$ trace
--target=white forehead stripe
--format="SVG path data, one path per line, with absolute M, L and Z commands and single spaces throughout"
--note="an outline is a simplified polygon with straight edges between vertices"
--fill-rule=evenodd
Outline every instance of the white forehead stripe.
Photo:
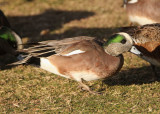
M 142 54 L 141 53 L 135 46 L 132 46 L 130 50 L 131 53 L 138 55 Z
M 132 3 L 137 3 L 139 1 L 137 0 L 131 0 L 127 3 L 134 4 Z
M 130 35 L 124 32 L 121 32 L 117 34 L 123 35 L 126 39 L 127 40 L 132 44 L 133 44 L 133 41 Z
M 69 53 L 64 55 L 65 56 L 69 56 L 77 54 L 84 53 L 86 51 L 79 50 L 75 50 Z

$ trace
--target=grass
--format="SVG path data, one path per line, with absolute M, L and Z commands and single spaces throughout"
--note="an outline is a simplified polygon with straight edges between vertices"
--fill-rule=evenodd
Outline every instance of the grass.
M 151 113 L 156 114 L 160 113 L 160 83 L 156 81 L 152 82 L 148 81 L 152 78 L 152 71 L 148 63 L 141 59 L 129 53 L 124 53 L 125 62 L 120 72 L 115 76 L 103 81 L 103 87 L 101 84 L 102 80 L 87 82 L 96 91 L 103 89 L 103 95 L 93 95 L 85 91 L 81 91 L 78 87 L 78 83 L 72 80 L 67 79 L 55 75 L 38 68 L 28 65 L 22 66 L 22 65 L 0 71 L 0 112 L 3 113 L 128 113 Z M 84 35 L 93 36 L 100 38 L 106 38 L 116 31 L 115 27 L 126 26 L 130 24 L 123 8 L 121 8 L 122 0 L 116 0 L 116 2 L 112 0 L 92 0 L 94 1 L 87 0 L 17 0 L 13 1 L 9 0 L 0 0 L 1 8 L 7 16 L 14 30 L 22 36 L 24 42 L 28 42 L 62 38 Z M 7 62 L 12 61 L 13 57 L 11 57 L 4 61 Z M 3 61 L 4 56 L 0 58 Z

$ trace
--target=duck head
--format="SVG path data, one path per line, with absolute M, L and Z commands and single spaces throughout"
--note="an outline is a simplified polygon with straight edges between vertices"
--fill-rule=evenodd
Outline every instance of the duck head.
M 21 38 L 18 36 L 20 35 L 18 35 L 13 31 L 9 28 L 4 26 L 3 26 L 1 27 L 0 28 L 0 38 L 6 40 L 13 48 L 18 49 L 22 49 L 23 47 Z
M 133 42 L 132 37 L 128 34 L 124 32 L 119 32 L 121 33 L 118 33 L 110 37 L 109 39 L 106 43 L 105 42 L 103 46 L 106 53 L 108 53 L 110 55 L 114 56 L 118 56 L 123 53 L 128 51 L 131 50 L 132 46 L 133 46 Z

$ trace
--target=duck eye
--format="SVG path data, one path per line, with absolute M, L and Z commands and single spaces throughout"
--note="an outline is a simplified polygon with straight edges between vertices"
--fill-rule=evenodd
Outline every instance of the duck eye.
M 120 43 L 125 44 L 126 43 L 126 39 L 124 39 L 120 41 L 122 42 Z

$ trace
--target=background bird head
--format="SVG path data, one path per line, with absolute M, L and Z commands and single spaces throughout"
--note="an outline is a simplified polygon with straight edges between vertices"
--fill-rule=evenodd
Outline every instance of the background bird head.
M 3 25 L 0 29 L 0 38 L 6 40 L 13 48 L 18 49 L 22 49 L 23 48 L 22 43 L 22 41 L 20 37 L 13 31 L 9 28 L 4 26 Z

